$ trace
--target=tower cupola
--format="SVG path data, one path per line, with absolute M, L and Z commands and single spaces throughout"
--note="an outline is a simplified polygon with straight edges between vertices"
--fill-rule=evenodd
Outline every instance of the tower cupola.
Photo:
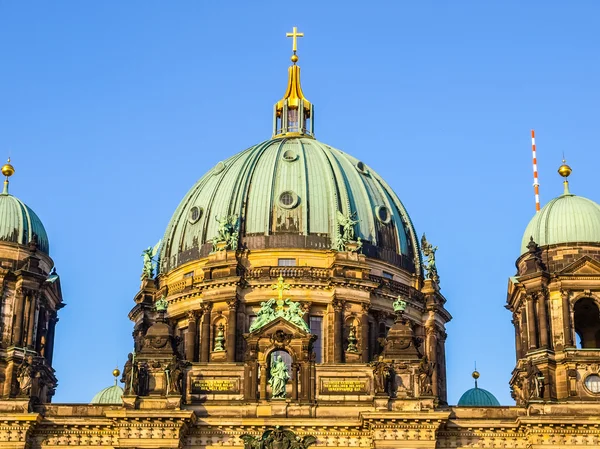
M 293 27 L 293 31 L 285 35 L 293 39 L 293 54 L 291 58 L 292 64 L 288 69 L 288 82 L 286 91 L 282 99 L 277 102 L 274 107 L 273 132 L 273 137 L 292 136 L 314 136 L 313 115 L 313 105 L 305 98 L 301 87 L 300 76 L 300 68 L 297 64 L 298 60 L 297 51 L 297 38 L 305 36 L 297 31 L 297 27 Z

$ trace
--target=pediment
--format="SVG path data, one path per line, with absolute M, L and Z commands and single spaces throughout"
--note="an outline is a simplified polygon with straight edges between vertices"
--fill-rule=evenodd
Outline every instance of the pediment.
M 586 255 L 564 268 L 560 273 L 561 274 L 590 275 L 600 275 L 600 262 Z
M 246 338 L 259 337 L 265 335 L 271 335 L 278 331 L 282 331 L 293 336 L 293 338 L 304 338 L 312 335 L 297 325 L 289 321 L 283 317 L 277 317 L 277 318 L 252 332 L 247 334 Z

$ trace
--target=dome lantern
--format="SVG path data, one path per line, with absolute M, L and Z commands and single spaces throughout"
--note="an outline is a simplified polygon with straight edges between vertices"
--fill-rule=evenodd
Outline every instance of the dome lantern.
M 283 98 L 275 104 L 273 122 L 273 137 L 294 136 L 307 136 L 312 137 L 314 133 L 313 120 L 313 105 L 305 98 L 301 88 L 300 77 L 300 68 L 297 64 L 298 58 L 297 53 L 297 38 L 304 37 L 304 33 L 298 33 L 297 27 L 293 27 L 293 31 L 285 35 L 293 39 L 293 54 L 291 58 L 292 64 L 288 70 L 288 83 L 286 91 Z

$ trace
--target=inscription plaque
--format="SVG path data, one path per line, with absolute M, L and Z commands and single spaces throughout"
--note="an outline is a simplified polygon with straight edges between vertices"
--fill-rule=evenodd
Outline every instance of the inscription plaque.
M 369 394 L 369 378 L 356 378 L 334 377 L 322 377 L 320 380 L 320 394 L 333 395 L 356 395 Z
M 192 377 L 191 382 L 191 394 L 236 394 L 240 393 L 240 377 L 210 376 L 204 376 L 202 377 Z

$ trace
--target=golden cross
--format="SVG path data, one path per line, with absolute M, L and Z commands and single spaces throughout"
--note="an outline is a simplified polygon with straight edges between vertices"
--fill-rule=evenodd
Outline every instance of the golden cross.
M 297 31 L 297 27 L 293 27 L 293 29 L 292 33 L 286 33 L 286 37 L 292 37 L 293 39 L 293 50 L 294 54 L 296 53 L 297 49 L 297 38 L 300 37 L 304 37 L 304 33 L 298 33 Z
M 284 278 L 280 275 L 278 278 L 278 283 L 274 285 L 272 285 L 272 289 L 278 291 L 278 299 L 279 301 L 283 301 L 283 291 L 286 290 L 290 290 L 290 285 L 285 283 L 284 282 Z

